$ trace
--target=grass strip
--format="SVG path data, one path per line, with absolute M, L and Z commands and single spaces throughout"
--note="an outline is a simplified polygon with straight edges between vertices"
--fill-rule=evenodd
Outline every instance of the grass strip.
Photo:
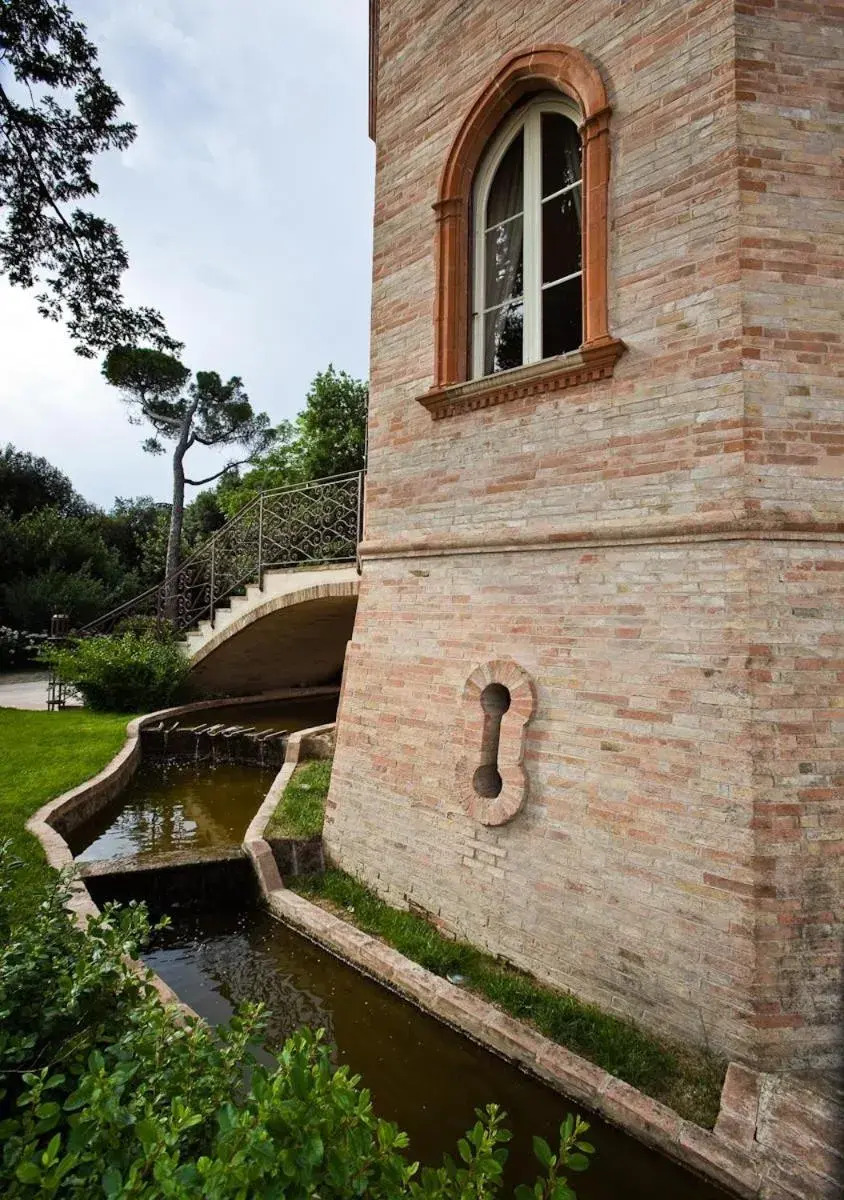
M 316 760 L 303 763 L 297 766 L 267 827 L 264 837 L 313 837 L 322 833 L 326 801 L 330 780 L 332 764 L 330 760 Z
M 290 884 L 296 891 L 338 912 L 365 932 L 376 935 L 410 959 L 443 977 L 462 975 L 462 984 L 544 1034 L 700 1125 L 711 1129 L 717 1116 L 726 1063 L 712 1054 L 663 1041 L 627 1022 L 573 996 L 540 984 L 529 976 L 466 943 L 447 938 L 422 916 L 388 906 L 369 889 L 347 874 L 334 868 L 323 875 L 292 879 Z
M 14 912 L 23 913 L 36 896 L 41 897 L 40 885 L 50 872 L 38 840 L 25 830 L 25 822 L 46 802 L 80 784 L 103 769 L 124 744 L 129 716 L 98 713 L 77 709 L 49 712 L 0 708 L 0 840 L 10 842 L 13 853 L 23 866 L 13 874 L 14 885 L 9 903 Z

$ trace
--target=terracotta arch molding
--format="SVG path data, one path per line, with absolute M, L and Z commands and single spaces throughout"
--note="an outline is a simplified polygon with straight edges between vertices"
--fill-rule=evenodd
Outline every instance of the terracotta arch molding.
M 611 111 L 599 71 L 579 49 L 563 45 L 541 45 L 506 57 L 468 112 L 453 144 L 441 176 L 438 199 L 434 206 L 437 217 L 435 368 L 432 394 L 469 379 L 469 290 L 470 205 L 474 175 L 485 148 L 505 115 L 526 95 L 545 90 L 560 90 L 576 102 L 585 116 L 581 131 L 584 148 L 584 229 L 583 236 L 584 336 L 578 382 L 605 374 L 597 369 L 609 360 L 610 370 L 624 346 L 609 335 L 607 289 L 609 146 L 609 119 Z

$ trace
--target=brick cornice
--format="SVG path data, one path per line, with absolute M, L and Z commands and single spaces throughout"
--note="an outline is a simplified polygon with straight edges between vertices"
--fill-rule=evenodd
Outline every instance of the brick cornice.
M 430 390 L 416 398 L 436 420 L 530 396 L 560 390 L 611 377 L 617 361 L 625 349 L 624 342 L 608 338 L 600 344 L 583 347 L 575 352 L 476 380 Z

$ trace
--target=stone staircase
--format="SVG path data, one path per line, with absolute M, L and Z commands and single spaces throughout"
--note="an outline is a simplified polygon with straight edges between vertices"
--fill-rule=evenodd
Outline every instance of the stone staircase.
M 82 635 L 108 634 L 131 617 L 152 617 L 169 622 L 187 638 L 188 653 L 191 657 L 226 627 L 269 600 L 324 583 L 326 571 L 342 582 L 356 578 L 357 549 L 362 533 L 365 472 L 359 471 L 265 491 L 250 501 L 163 581 L 81 628 Z
M 216 609 L 213 625 L 210 620 L 202 620 L 187 633 L 185 645 L 188 657 L 192 659 L 210 642 L 234 623 L 276 598 L 305 592 L 329 581 L 337 583 L 353 583 L 359 579 L 355 565 L 339 564 L 306 569 L 296 568 L 269 570 L 264 573 L 263 586 L 248 584 L 243 594 L 233 595 Z

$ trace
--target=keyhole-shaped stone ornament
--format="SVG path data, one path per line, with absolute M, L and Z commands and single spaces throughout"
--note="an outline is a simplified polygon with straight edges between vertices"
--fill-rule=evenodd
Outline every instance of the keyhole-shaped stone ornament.
M 456 772 L 459 795 L 468 813 L 485 825 L 501 825 L 510 820 L 521 810 L 527 798 L 528 780 L 523 766 L 525 728 L 535 709 L 535 693 L 530 676 L 513 660 L 499 660 L 482 665 L 471 674 L 464 687 L 462 699 L 462 729 L 463 751 L 458 762 Z

